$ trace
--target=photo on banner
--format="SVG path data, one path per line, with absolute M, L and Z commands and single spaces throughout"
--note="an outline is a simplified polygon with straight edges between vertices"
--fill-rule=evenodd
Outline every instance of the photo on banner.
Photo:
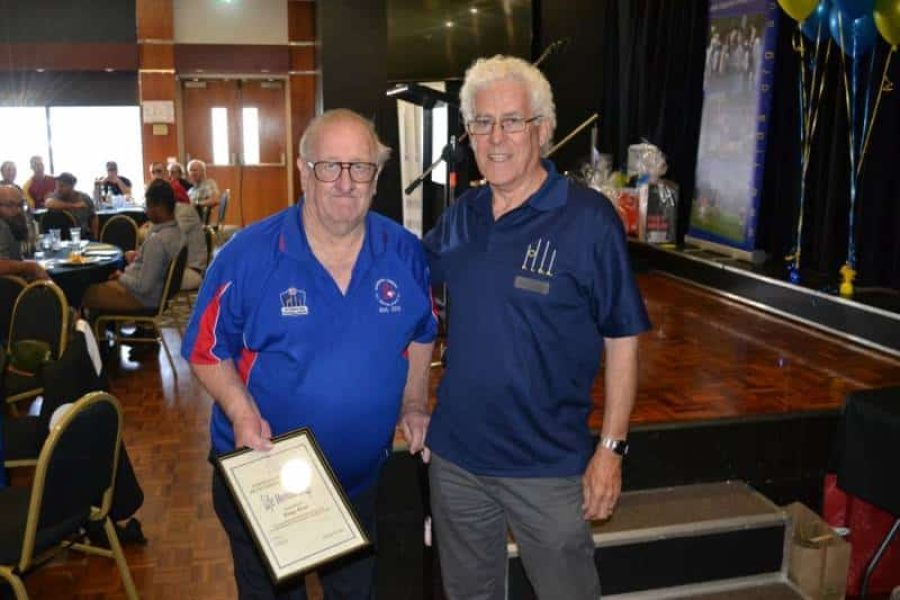
M 703 105 L 696 175 L 696 189 L 686 241 L 724 250 L 731 254 L 750 259 L 755 247 L 756 226 L 762 185 L 774 71 L 778 8 L 775 0 L 710 0 L 710 27 L 706 52 Z

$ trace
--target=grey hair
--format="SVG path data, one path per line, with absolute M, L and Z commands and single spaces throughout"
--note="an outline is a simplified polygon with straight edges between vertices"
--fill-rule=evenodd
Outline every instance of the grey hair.
M 198 165 L 205 177 L 206 173 L 206 163 L 199 159 L 191 159 L 187 164 L 187 169 L 189 172 L 192 165 Z
M 522 59 L 498 54 L 490 58 L 478 58 L 466 72 L 464 82 L 460 90 L 461 113 L 465 122 L 475 119 L 474 103 L 476 94 L 489 86 L 505 79 L 512 79 L 522 83 L 529 96 L 531 109 L 535 115 L 540 115 L 549 124 L 550 135 L 542 150 L 547 151 L 556 126 L 555 106 L 551 87 L 547 79 L 539 69 Z
M 359 114 L 349 109 L 333 109 L 325 112 L 313 119 L 307 127 L 300 139 L 299 146 L 299 155 L 308 161 L 317 158 L 312 155 L 312 146 L 321 128 L 330 123 L 343 120 L 355 121 L 364 127 L 371 137 L 371 143 L 376 152 L 376 163 L 380 169 L 389 159 L 391 152 L 391 148 L 382 143 L 376 131 L 373 122 Z

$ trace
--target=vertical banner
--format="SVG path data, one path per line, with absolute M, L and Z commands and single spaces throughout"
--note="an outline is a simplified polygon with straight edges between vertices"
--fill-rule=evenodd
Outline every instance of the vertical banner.
M 710 26 L 705 64 L 704 95 L 696 175 L 696 189 L 686 241 L 749 260 L 754 257 L 757 218 L 764 171 L 764 164 L 774 71 L 778 8 L 775 0 L 710 0 Z

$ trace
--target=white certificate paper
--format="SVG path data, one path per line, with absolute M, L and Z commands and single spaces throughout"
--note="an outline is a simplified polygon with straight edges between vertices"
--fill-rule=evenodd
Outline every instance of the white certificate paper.
M 305 428 L 273 438 L 274 448 L 266 453 L 243 449 L 218 457 L 218 466 L 269 570 L 272 580 L 278 583 L 369 545 L 369 541 L 310 430 Z

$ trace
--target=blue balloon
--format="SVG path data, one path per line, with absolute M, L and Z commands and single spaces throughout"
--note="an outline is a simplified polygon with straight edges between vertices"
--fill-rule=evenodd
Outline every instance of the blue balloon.
M 854 59 L 858 58 L 866 54 L 873 49 L 877 41 L 878 35 L 872 15 L 868 14 L 851 20 L 836 6 L 832 9 L 829 19 L 829 27 L 834 40 L 845 54 Z
M 856 19 L 864 15 L 872 15 L 875 0 L 834 0 L 835 6 L 841 10 L 845 16 L 855 20 Z
M 829 34 L 829 18 L 832 8 L 832 4 L 831 0 L 822 0 L 813 11 L 801 25 L 801 31 L 806 38 L 813 42 L 822 41 L 826 41 Z

